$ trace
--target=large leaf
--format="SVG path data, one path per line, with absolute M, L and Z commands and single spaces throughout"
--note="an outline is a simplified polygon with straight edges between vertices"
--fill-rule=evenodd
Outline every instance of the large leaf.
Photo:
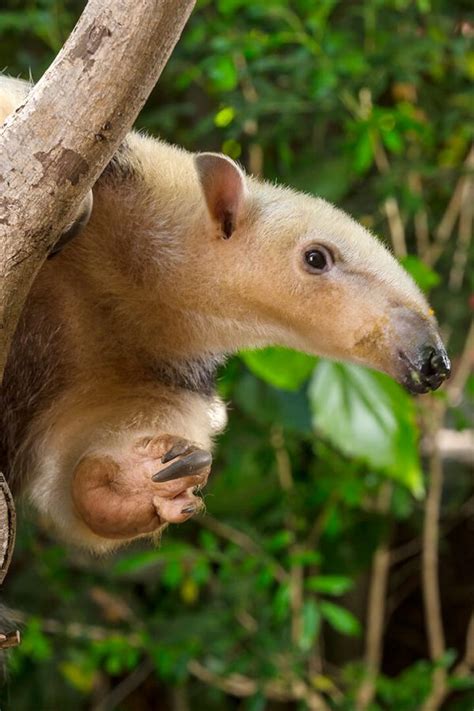
M 284 390 L 295 391 L 309 378 L 316 362 L 316 358 L 299 352 L 279 347 L 270 347 L 255 351 L 244 351 L 240 353 L 241 358 L 249 369 L 260 378 L 273 386 Z
M 315 369 L 309 391 L 315 426 L 319 432 L 346 455 L 364 460 L 372 467 L 390 476 L 407 486 L 417 495 L 422 493 L 422 477 L 418 455 L 414 403 L 404 390 L 388 377 L 354 365 L 320 361 Z

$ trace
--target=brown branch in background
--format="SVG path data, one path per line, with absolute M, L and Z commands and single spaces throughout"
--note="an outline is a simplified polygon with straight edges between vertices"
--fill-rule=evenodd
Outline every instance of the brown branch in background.
M 468 626 L 466 637 L 465 653 L 463 659 L 456 668 L 454 672 L 455 676 L 462 678 L 474 673 L 474 611 L 473 609 Z
M 245 101 L 250 105 L 254 105 L 258 102 L 259 98 L 258 94 L 248 72 L 248 66 L 244 55 L 239 52 L 234 57 L 234 61 L 240 77 L 240 83 Z M 263 150 L 261 146 L 257 141 L 252 139 L 249 146 L 249 163 L 248 165 L 250 173 L 258 177 L 263 177 Z M 247 118 L 243 124 L 244 132 L 253 139 L 257 136 L 258 130 L 258 123 L 256 119 L 252 118 Z
M 112 628 L 103 627 L 96 625 L 89 625 L 76 622 L 70 622 L 66 623 L 52 618 L 41 618 L 41 627 L 44 632 L 50 634 L 67 637 L 73 639 L 83 639 L 93 641 L 104 641 L 117 634 L 117 630 Z M 123 633 L 126 638 L 129 645 L 136 648 L 141 648 L 143 644 L 143 637 L 136 631 L 129 633 Z M 14 609 L 9 611 L 18 623 L 23 625 L 27 624 L 31 616 L 22 611 Z
M 373 560 L 367 609 L 365 654 L 364 658 L 366 675 L 357 693 L 356 704 L 357 711 L 363 711 L 371 704 L 375 694 L 375 683 L 381 667 L 387 591 L 390 566 L 390 553 L 388 541 L 383 541 L 376 550 Z M 393 488 L 391 482 L 385 482 L 380 491 L 377 503 L 377 509 L 381 515 L 388 514 Z
M 312 689 L 309 685 L 299 678 L 280 679 L 272 681 L 256 680 L 240 674 L 219 675 L 210 670 L 198 660 L 189 660 L 188 671 L 200 681 L 231 695 L 241 698 L 252 696 L 261 691 L 269 700 L 284 701 L 304 701 L 311 711 L 331 711 L 322 696 Z M 86 639 L 92 641 L 102 641 L 113 638 L 117 633 L 116 629 L 76 623 L 66 623 L 49 618 L 40 620 L 43 632 L 75 639 Z M 153 671 L 154 665 L 146 658 L 137 669 L 137 675 L 132 674 L 125 678 L 106 698 L 101 700 L 94 711 L 116 708 L 116 704 L 111 706 L 111 697 L 121 701 L 144 681 Z M 130 646 L 146 651 L 143 637 L 136 632 L 124 633 Z M 13 611 L 19 622 L 26 624 L 30 616 L 20 611 Z
M 390 196 L 385 199 L 384 204 L 384 208 L 388 223 L 392 245 L 394 253 L 397 258 L 405 257 L 407 253 L 405 229 L 398 202 L 394 196 Z M 381 175 L 386 175 L 390 173 L 391 167 L 385 150 L 378 137 L 371 135 L 374 158 L 375 163 L 378 170 Z M 359 112 L 360 117 L 367 120 L 371 115 L 373 106 L 371 90 L 367 88 L 362 88 L 359 93 L 359 99 L 360 103 Z
M 464 167 L 467 173 L 459 178 L 451 198 L 440 222 L 435 232 L 434 239 L 429 251 L 425 255 L 425 260 L 428 265 L 433 266 L 439 259 L 449 241 L 460 213 L 465 186 L 469 178 L 469 172 L 474 169 L 474 148 L 472 146 L 464 163 Z
M 431 660 L 436 663 L 440 661 L 445 651 L 445 643 L 439 585 L 438 558 L 439 536 L 439 520 L 443 481 L 443 471 L 442 460 L 437 444 L 437 434 L 441 427 L 447 405 L 442 402 L 434 402 L 430 399 L 430 420 L 425 416 L 431 449 L 429 461 L 429 472 L 430 476 L 423 531 L 422 564 L 423 590 L 425 617 Z M 454 375 L 447 387 L 448 403 L 458 405 L 474 360 L 474 322 L 472 322 Z M 437 711 L 448 693 L 446 668 L 437 666 L 433 672 L 433 683 L 431 692 L 422 707 L 422 711 Z M 474 621 L 471 619 L 467 635 L 465 664 L 461 668 L 472 666 L 474 654 Z
M 439 664 L 446 650 L 439 585 L 438 555 L 439 541 L 439 521 L 442 491 L 443 487 L 443 469 L 441 456 L 437 448 L 435 434 L 440 427 L 443 413 L 439 413 L 440 408 L 431 411 L 430 433 L 432 437 L 432 450 L 429 461 L 429 481 L 425 512 L 423 531 L 422 566 L 422 583 L 425 619 L 430 657 L 434 663 Z M 422 707 L 422 711 L 436 711 L 444 698 L 446 691 L 446 682 L 447 676 L 445 666 L 436 666 L 433 672 L 431 692 Z M 431 402 L 432 409 L 435 404 Z
M 407 256 L 407 251 L 405 229 L 398 202 L 394 196 L 388 196 L 384 202 L 384 207 L 389 227 L 392 245 L 394 253 L 397 258 L 401 258 Z M 379 140 L 374 140 L 373 144 L 374 154 L 374 158 L 377 168 L 382 175 L 388 174 L 391 169 L 386 152 Z
M 302 564 L 293 561 L 290 566 L 290 579 L 289 583 L 290 589 L 291 623 L 291 635 L 293 644 L 297 647 L 301 638 L 303 629 L 302 624 L 303 594 L 304 573 Z M 294 486 L 293 478 L 290 459 L 285 445 L 283 431 L 280 426 L 273 426 L 271 433 L 271 443 L 274 449 L 277 467 L 277 472 L 281 488 L 287 495 L 291 492 Z M 286 523 L 287 527 L 293 534 L 296 540 L 295 523 L 291 514 L 287 514 Z M 292 545 L 291 553 L 297 553 L 298 548 L 296 542 Z
M 293 488 L 294 484 L 290 459 L 287 451 L 285 447 L 284 438 L 282 428 L 278 426 L 273 426 L 271 434 L 271 443 L 275 452 L 275 454 L 277 465 L 277 472 L 281 488 L 285 493 L 289 493 Z
M 428 252 L 430 244 L 429 239 L 429 229 L 428 214 L 423 205 L 416 210 L 414 218 L 415 235 L 418 254 L 422 260 Z M 419 173 L 413 171 L 408 174 L 408 181 L 411 191 L 421 200 L 423 196 L 423 193 L 421 177 Z
M 173 711 L 192 711 L 190 703 L 188 696 L 188 690 L 186 684 L 181 684 L 183 685 L 173 687 L 170 691 L 171 691 L 172 703 L 172 707 Z
M 460 403 L 465 385 L 468 378 L 474 367 L 474 319 L 470 325 L 464 346 L 455 371 L 450 381 L 447 386 L 448 401 L 451 406 L 455 406 Z
M 467 630 L 464 656 L 452 673 L 453 678 L 460 679 L 464 679 L 474 674 L 474 610 L 469 621 Z M 449 692 L 449 687 L 445 684 L 443 689 L 440 689 L 435 696 L 434 690 L 423 706 L 422 711 L 436 711 L 441 708 Z
M 113 711 L 118 708 L 130 695 L 144 683 L 154 670 L 154 665 L 150 658 L 146 658 L 139 664 L 104 697 L 96 704 L 92 707 L 92 711 Z
M 459 222 L 458 239 L 453 258 L 453 261 L 449 277 L 449 286 L 453 291 L 457 291 L 461 288 L 467 263 L 469 247 L 472 237 L 473 220 L 474 210 L 474 181 L 471 175 L 467 175 L 465 179 L 461 193 Z
M 196 660 L 192 660 L 188 665 L 188 670 L 199 680 L 230 695 L 240 698 L 250 697 L 260 692 L 269 700 L 283 703 L 288 702 L 303 701 L 311 711 L 329 711 L 329 707 L 321 695 L 314 691 L 300 678 L 283 679 L 268 681 L 260 681 L 241 674 L 218 675 Z

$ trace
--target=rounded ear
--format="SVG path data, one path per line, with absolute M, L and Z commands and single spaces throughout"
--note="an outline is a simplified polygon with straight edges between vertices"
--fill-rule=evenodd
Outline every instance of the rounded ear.
M 235 229 L 246 193 L 245 177 L 242 171 L 234 161 L 223 154 L 211 153 L 198 153 L 194 158 L 196 168 L 207 205 L 211 216 L 218 224 L 224 239 L 230 238 Z
M 90 218 L 93 206 L 93 195 L 92 190 L 90 190 L 81 204 L 77 217 L 74 220 L 65 230 L 60 236 L 52 248 L 48 256 L 49 259 L 59 253 L 66 244 L 80 233 L 86 226 Z

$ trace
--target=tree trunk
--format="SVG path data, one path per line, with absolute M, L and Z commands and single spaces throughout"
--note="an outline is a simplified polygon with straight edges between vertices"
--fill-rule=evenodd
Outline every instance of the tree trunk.
M 49 69 L 31 92 L 25 103 L 0 129 L 0 378 L 2 377 L 11 340 L 30 287 L 49 250 L 76 213 L 82 201 L 122 141 L 149 95 L 168 59 L 193 8 L 195 0 L 90 0 L 73 32 Z M 14 512 L 8 490 L 0 480 L 0 557 L 0 580 L 5 576 L 14 537 Z

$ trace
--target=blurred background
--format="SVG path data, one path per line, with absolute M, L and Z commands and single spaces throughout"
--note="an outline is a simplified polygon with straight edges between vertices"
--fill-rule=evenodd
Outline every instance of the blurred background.
M 17 611 L 24 641 L 9 656 L 9 679 L 1 709 L 161 711 L 435 710 L 474 711 L 474 534 L 473 417 L 474 399 L 472 310 L 473 126 L 474 28 L 471 2 L 452 0 L 200 0 L 138 126 L 191 150 L 222 150 L 256 174 L 324 197 L 344 208 L 386 242 L 432 300 L 453 360 L 454 376 L 441 392 L 413 399 L 388 378 L 354 366 L 345 366 L 278 349 L 238 355 L 220 372 L 218 390 L 230 405 L 229 429 L 218 441 L 213 474 L 205 492 L 207 515 L 166 531 L 160 549 L 138 544 L 104 560 L 59 546 L 20 509 L 19 536 L 14 561 L 2 592 L 4 601 Z M 63 44 L 86 2 L 70 0 L 2 0 L 0 14 L 0 69 L 37 81 Z

